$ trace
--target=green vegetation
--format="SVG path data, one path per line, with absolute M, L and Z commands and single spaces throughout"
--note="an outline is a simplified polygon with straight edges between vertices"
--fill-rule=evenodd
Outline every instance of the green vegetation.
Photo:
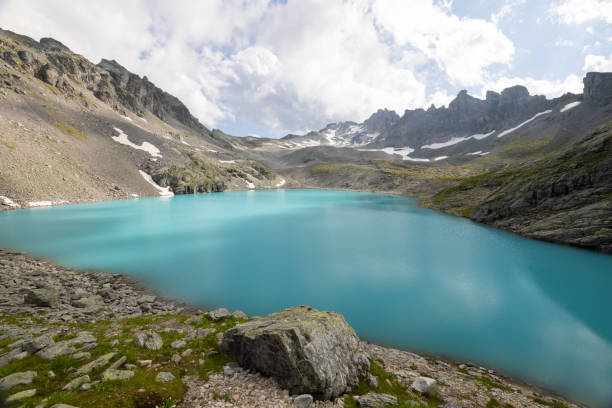
M 436 407 L 443 402 L 438 397 L 423 395 L 424 401 L 407 389 L 407 387 L 403 386 L 398 379 L 388 372 L 374 360 L 370 360 L 370 375 L 375 376 L 377 380 L 378 386 L 374 388 L 367 379 L 362 379 L 357 387 L 344 400 L 344 408 L 358 408 L 356 397 L 372 392 L 392 395 L 396 397 L 398 401 L 397 407 L 402 408 L 406 408 L 410 407 L 417 408 L 431 408 Z
M 86 138 L 85 134 L 75 125 L 71 123 L 63 123 L 65 122 L 56 121 L 55 126 L 61 131 L 65 134 L 78 140 L 85 140 Z
M 491 398 L 488 402 L 486 406 L 486 408 L 515 408 L 510 404 L 506 404 L 508 403 L 502 404 L 494 398 Z
M 567 408 L 566 404 L 560 401 L 555 400 L 551 401 L 547 401 L 536 397 L 530 397 L 533 401 L 539 404 L 552 407 L 553 408 Z
M 490 389 L 491 388 L 496 388 L 501 390 L 510 392 L 512 389 L 500 383 L 494 381 L 490 378 L 485 376 L 482 376 L 478 377 L 474 377 L 476 381 L 480 382 L 482 384 L 486 387 Z
M 0 391 L 0 401 L 12 394 L 35 387 L 38 393 L 25 403 L 24 407 L 35 407 L 46 397 L 49 405 L 60 403 L 92 408 L 112 406 L 134 408 L 172 406 L 183 397 L 186 387 L 180 379 L 186 375 L 194 375 L 207 380 L 210 371 L 220 372 L 225 364 L 235 360 L 219 352 L 216 333 L 224 331 L 243 321 L 234 317 L 218 322 L 213 322 L 205 318 L 196 318 L 180 314 L 169 314 L 158 316 L 142 316 L 113 321 L 102 321 L 91 324 L 76 323 L 62 325 L 70 332 L 55 336 L 56 341 L 74 339 L 80 331 L 89 331 L 98 339 L 97 346 L 90 350 L 91 359 L 77 361 L 70 356 L 60 356 L 48 361 L 34 354 L 0 368 L 0 378 L 12 373 L 33 370 L 38 373 L 32 384 L 15 386 L 9 391 Z M 62 387 L 72 380 L 71 372 L 87 363 L 109 352 L 117 352 L 111 363 L 122 357 L 126 357 L 125 364 L 133 364 L 134 377 L 126 381 L 106 381 L 97 383 L 88 391 L 77 390 L 61 391 Z M 137 347 L 134 342 L 137 332 L 154 330 L 162 337 L 164 344 L 160 350 L 151 350 Z M 26 329 L 34 322 L 30 317 L 3 315 L 0 319 L 0 324 L 18 324 Z M 215 330 L 202 338 L 187 339 L 184 329 L 190 325 L 193 329 L 208 328 Z M 176 379 L 166 383 L 155 382 L 158 371 L 172 372 Z M 92 381 L 99 380 L 107 366 L 92 370 L 89 374 Z M 171 362 L 170 357 L 190 348 L 192 354 L 186 354 L 177 362 Z M 160 364 L 163 368 L 155 370 L 141 364 L 141 360 L 151 360 L 153 364 Z M 172 342 L 180 339 L 186 341 L 185 347 L 178 350 L 171 347 Z M 3 340 L 0 347 L 5 347 L 15 340 Z M 220 395 L 219 399 L 227 400 L 225 395 Z M 50 370 L 56 376 L 48 376 Z

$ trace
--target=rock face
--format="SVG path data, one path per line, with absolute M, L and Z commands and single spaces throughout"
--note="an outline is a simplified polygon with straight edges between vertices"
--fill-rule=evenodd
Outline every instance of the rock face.
M 396 397 L 388 394 L 368 393 L 358 398 L 357 402 L 360 407 L 367 408 L 384 408 L 393 406 L 397 405 L 398 401 Z
M 354 331 L 340 314 L 332 312 L 320 312 L 310 306 L 298 306 L 238 325 L 223 334 L 221 349 L 229 354 L 238 358 L 241 365 L 258 370 L 264 374 L 275 377 L 283 387 L 289 389 L 291 393 L 311 394 L 320 399 L 329 399 L 340 395 L 357 384 L 369 371 L 369 362 L 366 354 L 360 349 L 359 340 Z
M 612 73 L 588 72 L 583 80 L 584 85 L 583 96 L 585 101 L 588 102 L 604 105 L 612 102 Z

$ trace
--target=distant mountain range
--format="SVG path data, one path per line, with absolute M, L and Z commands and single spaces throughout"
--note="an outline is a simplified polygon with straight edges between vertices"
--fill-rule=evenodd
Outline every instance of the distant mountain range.
M 179 100 L 111 59 L 94 64 L 52 38 L 37 40 L 0 29 L 0 209 L 149 196 L 261 188 L 336 188 L 385 192 L 420 197 L 422 205 L 541 239 L 612 253 L 612 73 L 588 73 L 584 79 L 584 92 L 551 99 L 530 95 L 524 86 L 509 87 L 500 93 L 488 92 L 483 100 L 461 91 L 448 107 L 407 110 L 400 116 L 392 111 L 380 109 L 363 122 L 335 122 L 318 131 L 276 139 L 234 136 L 204 127 Z

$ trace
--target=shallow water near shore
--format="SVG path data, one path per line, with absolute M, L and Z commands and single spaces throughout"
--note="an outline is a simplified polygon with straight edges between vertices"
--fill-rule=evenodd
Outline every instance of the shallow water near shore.
M 413 199 L 382 194 L 312 190 L 279 190 L 271 191 L 251 191 L 130 200 L 0 212 L 0 246 L 22 250 L 77 268 L 92 268 L 121 273 L 141 279 L 165 295 L 207 306 L 244 310 L 250 315 L 264 315 L 292 305 L 309 304 L 319 309 L 340 311 L 363 339 L 414 351 L 449 356 L 461 361 L 472 360 L 598 406 L 612 405 L 612 300 L 612 256 L 529 240 L 464 220 L 417 207 Z

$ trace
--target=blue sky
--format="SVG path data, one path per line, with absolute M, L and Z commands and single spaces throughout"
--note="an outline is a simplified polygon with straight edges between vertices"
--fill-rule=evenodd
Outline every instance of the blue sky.
M 180 98 L 205 126 L 221 129 L 230 134 L 276 137 L 321 128 L 330 122 L 345 120 L 362 121 L 379 108 L 391 108 L 402 114 L 405 109 L 446 105 L 462 88 L 480 97 L 489 89 L 499 91 L 514 84 L 524 84 L 533 93 L 556 97 L 567 91 L 581 92 L 584 73 L 591 70 L 612 71 L 612 0 L 550 0 L 542 1 L 508 0 L 489 1 L 411 0 L 292 0 L 285 1 L 249 0 L 166 1 L 162 0 L 117 0 L 78 2 L 66 0 L 0 0 L 0 27 L 35 37 L 52 36 L 96 63 L 102 58 L 114 59 L 136 74 L 145 75 L 157 85 Z

